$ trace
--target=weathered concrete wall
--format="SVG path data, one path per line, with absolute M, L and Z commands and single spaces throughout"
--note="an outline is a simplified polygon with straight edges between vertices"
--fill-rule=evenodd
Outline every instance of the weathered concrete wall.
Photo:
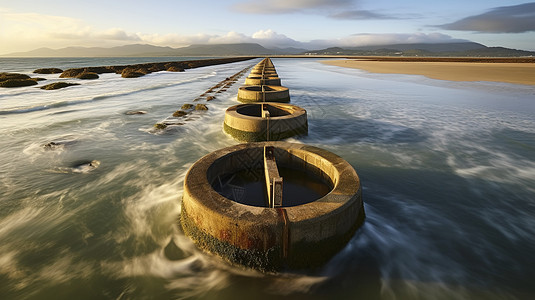
M 295 105 L 278 103 L 264 103 L 262 104 L 248 104 L 236 105 L 228 108 L 225 113 L 224 130 L 238 140 L 249 142 L 271 140 L 278 140 L 298 135 L 308 134 L 308 127 L 306 110 Z M 260 117 L 260 106 L 264 104 L 269 106 L 273 112 L 269 119 Z M 246 108 L 258 108 L 258 117 L 251 114 L 239 113 Z
M 289 89 L 285 87 L 281 86 L 243 86 L 239 88 L 238 93 L 237 100 L 243 103 L 266 102 L 290 102 L 290 98 Z
M 265 76 L 257 76 L 251 75 L 245 79 L 245 85 L 266 85 L 279 86 L 281 85 L 281 81 L 279 77 Z
M 236 145 L 213 152 L 203 157 L 192 166 L 186 176 L 184 184 L 184 195 L 182 205 L 181 223 L 185 233 L 191 237 L 199 247 L 217 254 L 228 261 L 265 271 L 277 271 L 289 268 L 307 268 L 317 266 L 328 260 L 344 246 L 364 220 L 360 183 L 358 176 L 349 163 L 331 152 L 311 146 L 281 142 L 263 142 Z M 285 166 L 303 168 L 312 172 L 319 172 L 332 186 L 331 192 L 316 201 L 299 206 L 276 208 L 267 208 L 244 205 L 226 198 L 215 191 L 211 184 L 219 176 L 231 174 L 247 168 L 261 167 L 263 151 L 265 145 L 275 147 L 275 154 L 278 164 Z

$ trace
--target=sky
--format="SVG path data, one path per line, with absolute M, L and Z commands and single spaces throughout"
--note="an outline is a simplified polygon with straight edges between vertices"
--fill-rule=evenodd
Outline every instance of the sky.
M 481 43 L 487 46 L 496 46 L 535 51 L 535 2 L 482 0 L 456 0 L 440 1 L 418 0 L 393 1 L 373 0 L 153 0 L 95 0 L 87 1 L 65 0 L 0 0 L 0 55 L 46 47 L 55 49 L 72 46 L 95 47 L 110 47 L 131 44 L 149 44 L 161 46 L 182 47 L 194 44 L 241 43 L 246 42 L 258 43 L 268 48 L 281 47 L 294 47 L 312 50 L 335 46 L 348 47 L 402 43 L 424 43 L 470 41 Z

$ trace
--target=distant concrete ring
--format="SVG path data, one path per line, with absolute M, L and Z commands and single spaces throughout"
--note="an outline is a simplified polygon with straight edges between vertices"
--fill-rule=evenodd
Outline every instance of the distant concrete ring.
M 237 100 L 243 103 L 266 102 L 290 102 L 289 90 L 287 87 L 279 86 L 263 85 L 265 86 L 241 86 L 238 90 Z
M 256 103 L 235 105 L 228 108 L 225 113 L 224 127 L 224 131 L 236 139 L 243 142 L 267 141 L 268 140 L 275 141 L 298 135 L 308 134 L 308 130 L 307 115 L 306 110 L 298 106 L 282 103 L 266 102 Z M 269 118 L 262 118 L 262 110 L 267 110 L 270 114 Z
M 185 178 L 180 221 L 184 232 L 203 250 L 216 254 L 229 262 L 269 272 L 287 269 L 298 269 L 316 267 L 324 263 L 344 247 L 364 221 L 365 216 L 364 212 L 359 178 L 351 165 L 340 157 L 326 150 L 307 145 L 282 142 L 261 142 L 236 145 L 209 153 L 192 165 Z M 331 184 L 332 189 L 327 195 L 312 202 L 296 206 L 276 208 L 268 208 L 245 205 L 224 197 L 215 190 L 212 185 L 221 176 L 255 168 L 263 168 L 263 146 L 273 146 L 278 164 L 295 167 L 321 176 Z
M 270 85 L 279 86 L 281 85 L 281 81 L 279 77 L 275 76 L 265 76 L 257 75 L 259 76 L 249 75 L 245 80 L 245 85 Z

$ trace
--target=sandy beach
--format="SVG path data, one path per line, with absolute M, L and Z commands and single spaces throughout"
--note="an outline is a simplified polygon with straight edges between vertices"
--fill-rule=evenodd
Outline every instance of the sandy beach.
M 361 69 L 370 72 L 376 73 L 399 74 L 421 75 L 435 79 L 455 81 L 480 81 L 501 82 L 517 84 L 535 85 L 535 63 L 495 62 L 460 62 L 454 61 L 450 62 L 438 61 L 389 61 L 358 59 L 348 59 L 344 60 L 332 60 L 322 61 L 322 63 L 336 66 Z

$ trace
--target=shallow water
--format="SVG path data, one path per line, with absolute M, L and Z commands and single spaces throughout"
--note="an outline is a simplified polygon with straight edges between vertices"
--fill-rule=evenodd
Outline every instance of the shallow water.
M 0 90 L 0 265 L 0 294 L 2 299 L 69 299 L 132 299 L 206 298 L 229 299 L 252 297 L 263 299 L 275 297 L 298 299 L 330 298 L 355 299 L 447 299 L 456 298 L 489 299 L 534 298 L 535 256 L 535 89 L 531 86 L 481 82 L 453 82 L 434 80 L 419 76 L 376 74 L 319 64 L 314 59 L 272 59 L 284 86 L 290 88 L 292 103 L 306 108 L 308 113 L 309 135 L 288 141 L 315 145 L 340 155 L 357 169 L 362 185 L 367 221 L 344 249 L 322 268 L 272 276 L 232 267 L 213 256 L 201 253 L 178 227 L 183 179 L 190 165 L 205 154 L 238 143 L 221 130 L 226 107 L 236 104 L 237 89 L 245 78 L 206 104 L 210 110 L 189 115 L 185 124 L 156 134 L 151 128 L 219 82 L 259 60 L 193 69 L 180 73 L 162 72 L 128 80 L 114 74 L 102 74 L 100 79 L 60 90 L 46 91 L 31 87 Z M 62 61 L 1 59 L 1 71 L 29 72 L 40 67 L 69 66 L 71 59 Z M 100 167 L 85 173 L 60 173 L 57 168 L 70 168 L 97 159 Z M 52 141 L 67 141 L 64 146 L 49 151 L 42 146 Z M 102 65 L 90 59 L 76 59 L 76 64 Z M 59 81 L 57 75 L 38 75 L 49 79 L 39 85 Z M 148 111 L 142 115 L 124 115 L 129 110 Z

